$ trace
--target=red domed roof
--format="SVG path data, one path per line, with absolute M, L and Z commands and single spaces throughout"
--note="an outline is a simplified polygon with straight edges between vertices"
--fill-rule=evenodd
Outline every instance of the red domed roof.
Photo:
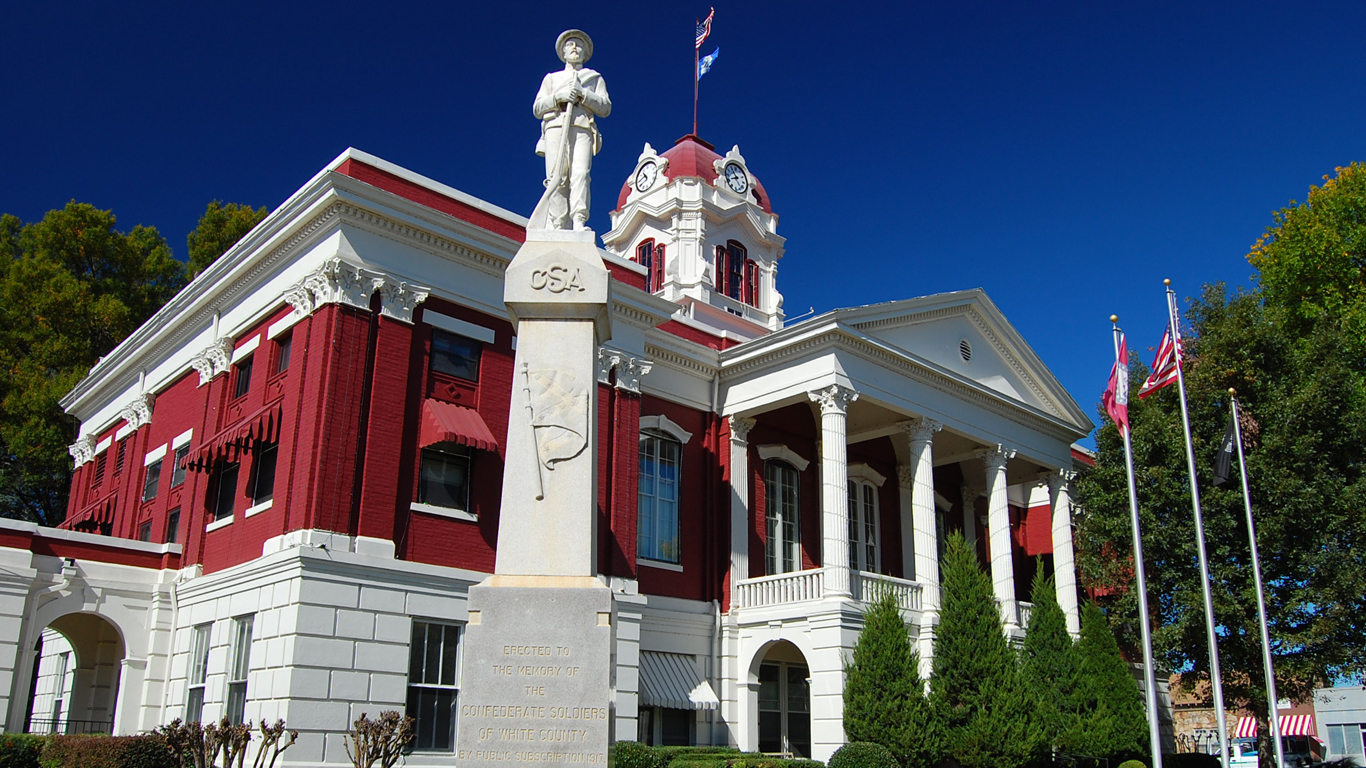
M 670 180 L 686 177 L 700 178 L 710 183 L 716 178 L 715 162 L 724 157 L 716 152 L 714 146 L 694 135 L 689 134 L 677 140 L 673 147 L 659 155 L 669 162 L 663 176 Z M 761 208 L 768 213 L 773 213 L 766 190 L 761 182 L 755 177 L 754 195 Z M 632 190 L 632 179 L 628 178 L 620 191 L 617 208 L 619 211 L 625 205 Z

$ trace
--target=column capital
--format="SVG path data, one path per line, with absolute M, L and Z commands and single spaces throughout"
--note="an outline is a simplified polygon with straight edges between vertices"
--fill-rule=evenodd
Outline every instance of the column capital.
M 736 416 L 730 416 L 729 420 L 731 435 L 730 439 L 732 444 L 741 445 L 747 444 L 747 438 L 750 431 L 757 423 L 756 419 Z
M 229 370 L 233 348 L 232 339 L 218 338 L 207 347 L 195 355 L 190 361 L 191 365 L 199 374 L 199 386 L 205 385 L 215 377 Z
M 75 467 L 78 467 L 92 460 L 95 454 L 96 442 L 93 436 L 88 435 L 79 438 L 72 444 L 68 446 L 68 452 L 72 456 Z
M 425 302 L 431 292 L 430 288 L 409 283 L 405 281 L 395 281 L 386 276 L 375 275 L 372 279 L 372 285 L 381 295 L 381 315 L 409 324 L 413 323 L 413 314 L 417 305 Z
M 1049 488 L 1050 492 L 1056 495 L 1061 488 L 1070 484 L 1077 477 L 1077 472 L 1072 470 L 1059 469 L 1039 473 L 1039 483 Z
M 914 487 L 915 468 L 911 466 L 898 466 L 897 470 L 899 485 L 900 487 L 909 489 Z
M 857 400 L 859 396 L 857 392 L 849 388 L 838 385 L 832 385 L 824 389 L 808 392 L 809 400 L 819 403 L 823 415 L 833 413 L 846 414 L 848 405 Z
M 155 400 L 153 395 L 144 393 L 137 396 L 126 406 L 120 410 L 119 417 L 123 418 L 131 428 L 136 429 L 150 423 Z
M 908 440 L 913 443 L 932 440 L 934 433 L 941 431 L 944 425 L 937 421 L 923 417 L 918 419 L 901 422 L 897 424 L 898 428 L 907 435 Z
M 1017 452 L 997 444 L 997 447 L 980 450 L 975 452 L 975 456 L 983 461 L 989 470 L 1004 469 L 1008 461 L 1015 458 Z
M 612 369 L 616 370 L 616 388 L 639 395 L 641 379 L 652 370 L 653 362 L 645 359 L 633 356 L 622 351 L 600 346 L 597 351 L 597 365 L 596 372 L 598 383 L 609 384 Z

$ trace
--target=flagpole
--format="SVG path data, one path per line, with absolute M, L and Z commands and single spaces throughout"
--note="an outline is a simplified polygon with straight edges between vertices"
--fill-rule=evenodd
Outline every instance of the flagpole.
M 698 95 L 700 78 L 698 69 L 699 65 L 699 60 L 700 42 L 695 43 L 693 75 L 694 83 L 693 127 L 692 136 L 698 136 Z M 695 19 L 695 27 L 701 24 Z
M 1209 649 L 1211 682 L 1221 751 L 1220 760 L 1223 768 L 1229 768 L 1229 749 L 1226 718 L 1219 661 L 1207 556 L 1194 457 L 1184 383 L 1183 363 L 1176 306 L 1176 294 L 1170 287 L 1170 278 L 1164 281 L 1169 314 L 1169 329 L 1173 343 L 1189 474 L 1196 535 L 1196 539 Z
M 1256 590 L 1260 628 L 1264 659 L 1264 666 L 1268 699 L 1269 723 L 1277 768 L 1283 768 L 1285 764 L 1277 708 L 1278 697 L 1276 689 L 1263 586 L 1250 497 L 1247 472 L 1242 442 L 1235 388 L 1229 388 L 1230 405 L 1239 462 L 1241 479 L 1250 544 L 1252 564 Z
M 1145 567 L 1142 552 L 1139 517 L 1134 472 L 1130 430 L 1123 425 L 1116 424 L 1124 440 L 1134 551 L 1134 563 L 1137 580 L 1141 635 L 1144 657 L 1144 684 L 1153 768 L 1162 768 L 1161 740 L 1150 624 L 1151 617 L 1148 608 Z M 1117 371 L 1127 377 L 1127 360 L 1120 360 L 1122 331 L 1117 326 L 1118 315 L 1111 315 Z M 1127 381 L 1117 383 L 1127 390 Z

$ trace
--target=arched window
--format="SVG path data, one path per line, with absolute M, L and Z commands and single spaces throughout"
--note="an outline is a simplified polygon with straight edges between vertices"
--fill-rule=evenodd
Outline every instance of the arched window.
M 646 290 L 653 292 L 661 290 L 663 286 L 665 259 L 665 246 L 661 244 L 656 244 L 653 239 L 648 239 L 637 245 L 636 262 L 647 269 L 646 284 Z
M 756 263 L 748 259 L 745 247 L 737 241 L 730 240 L 723 246 L 716 246 L 716 287 L 717 291 L 733 299 L 752 305 L 756 305 L 758 268 Z
M 638 558 L 674 563 L 679 563 L 679 487 L 682 443 L 661 429 L 646 429 L 640 433 L 638 496 L 637 553 Z
M 765 465 L 766 573 L 770 575 L 801 570 L 799 534 L 798 470 L 785 460 L 769 459 Z

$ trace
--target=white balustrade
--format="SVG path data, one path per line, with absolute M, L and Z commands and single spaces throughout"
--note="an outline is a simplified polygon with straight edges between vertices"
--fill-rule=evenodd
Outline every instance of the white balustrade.
M 823 595 L 824 569 L 820 568 L 786 573 L 738 581 L 736 593 L 737 606 L 741 608 L 757 607 L 821 599 Z
M 740 608 L 761 607 L 821 599 L 826 597 L 826 567 L 742 580 L 736 584 L 736 605 Z M 872 602 L 884 591 L 891 591 L 901 609 L 919 611 L 922 607 L 922 585 L 916 582 L 874 573 L 851 572 L 850 583 L 854 598 L 865 603 Z

